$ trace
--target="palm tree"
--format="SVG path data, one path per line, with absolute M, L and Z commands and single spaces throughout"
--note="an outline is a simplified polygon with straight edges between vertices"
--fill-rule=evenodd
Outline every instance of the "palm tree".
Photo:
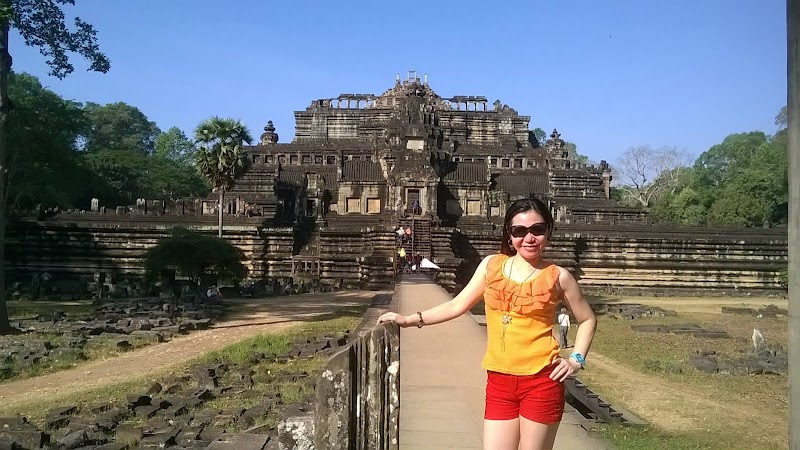
M 199 146 L 196 156 L 196 164 L 199 171 L 219 193 L 218 213 L 219 217 L 219 237 L 222 238 L 223 226 L 223 203 L 225 190 L 232 186 L 235 178 L 239 175 L 244 167 L 244 160 L 242 150 L 243 143 L 249 143 L 253 140 L 247 127 L 238 120 L 214 117 L 199 124 L 195 130 L 195 139 Z

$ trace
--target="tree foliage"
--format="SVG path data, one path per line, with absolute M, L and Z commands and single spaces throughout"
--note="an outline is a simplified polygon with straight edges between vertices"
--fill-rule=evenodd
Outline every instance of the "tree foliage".
M 94 151 L 105 150 L 136 152 L 144 154 L 152 154 L 155 149 L 155 142 L 161 131 L 155 123 L 151 121 L 137 108 L 122 102 L 118 102 L 104 105 L 88 102 L 84 108 L 89 124 L 85 139 L 85 150 L 90 152 Z
M 241 173 L 245 164 L 242 149 L 243 144 L 251 142 L 252 138 L 247 127 L 237 120 L 214 117 L 199 124 L 195 131 L 195 139 L 199 146 L 197 153 L 196 163 L 199 171 L 219 193 L 218 210 L 218 236 L 222 238 L 223 226 L 223 206 L 224 192 L 232 186 L 235 178 Z
M 750 132 L 731 135 L 699 156 L 692 167 L 683 169 L 683 175 L 672 191 L 657 199 L 652 206 L 652 217 L 658 222 L 691 225 L 743 226 L 750 227 L 768 225 L 778 225 L 786 223 L 788 218 L 788 167 L 786 130 L 782 130 L 772 137 L 762 132 Z
M 547 137 L 547 133 L 541 128 L 538 127 L 529 131 L 529 140 L 533 148 L 538 148 L 543 147 L 546 141 Z
M 237 120 L 214 117 L 199 124 L 195 131 L 195 139 L 199 146 L 196 159 L 198 169 L 209 181 L 214 188 L 228 189 L 232 186 L 235 178 L 240 174 L 244 167 L 243 150 L 243 144 L 252 142 L 252 137 L 247 127 Z
M 194 163 L 195 155 L 197 149 L 194 143 L 185 135 L 183 131 L 176 127 L 171 127 L 168 131 L 160 133 L 155 140 L 155 155 L 174 161 L 182 163 Z
M 8 142 L 9 164 L 8 183 L 10 208 L 31 208 L 37 205 L 72 207 L 77 206 L 81 196 L 87 193 L 85 181 L 89 175 L 81 163 L 80 155 L 76 151 L 76 143 L 86 125 L 80 103 L 65 100 L 53 92 L 42 87 L 38 79 L 27 74 L 11 74 L 9 81 L 9 94 L 14 100 L 15 106 L 8 118 Z
M 146 276 L 151 279 L 156 279 L 166 270 L 175 270 L 177 274 L 187 277 L 198 286 L 210 279 L 237 282 L 244 278 L 247 272 L 241 261 L 243 257 L 238 249 L 226 241 L 215 237 L 192 232 L 184 228 L 174 228 L 169 237 L 160 240 L 158 244 L 147 252 L 145 264 Z
M 0 0 L 0 262 L 0 303 L 0 334 L 8 333 L 10 328 L 5 300 L 5 287 L 4 250 L 6 211 L 9 193 L 8 177 L 10 161 L 7 135 L 9 115 L 13 109 L 8 90 L 12 66 L 12 59 L 9 47 L 9 35 L 12 28 L 16 29 L 26 45 L 38 48 L 47 59 L 51 74 L 61 79 L 75 70 L 69 60 L 69 53 L 77 53 L 90 61 L 89 70 L 106 73 L 110 67 L 110 61 L 99 49 L 94 28 L 79 18 L 74 19 L 74 31 L 67 28 L 63 11 L 59 5 L 74 4 L 74 0 Z

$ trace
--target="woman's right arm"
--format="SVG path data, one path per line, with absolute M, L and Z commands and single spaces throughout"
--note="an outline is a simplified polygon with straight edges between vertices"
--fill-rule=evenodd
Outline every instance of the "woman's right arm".
M 421 312 L 423 321 L 425 325 L 431 325 L 448 321 L 465 313 L 482 299 L 485 288 L 486 270 L 489 260 L 495 255 L 490 255 L 482 260 L 469 282 L 459 294 L 451 300 L 429 309 Z M 411 315 L 405 316 L 390 312 L 380 316 L 377 323 L 394 321 L 403 327 L 414 326 L 419 323 L 420 318 L 416 313 Z

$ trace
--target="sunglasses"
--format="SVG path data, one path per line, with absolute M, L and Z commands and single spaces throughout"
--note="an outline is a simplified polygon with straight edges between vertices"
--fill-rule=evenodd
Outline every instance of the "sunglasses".
M 514 225 L 509 227 L 508 231 L 511 236 L 517 238 L 524 238 L 529 233 L 535 236 L 543 236 L 547 234 L 549 230 L 548 224 L 544 223 L 536 223 L 528 227 L 520 225 Z

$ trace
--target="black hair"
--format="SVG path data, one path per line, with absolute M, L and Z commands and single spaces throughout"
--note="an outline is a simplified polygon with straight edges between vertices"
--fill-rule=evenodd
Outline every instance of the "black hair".
M 550 240 L 554 226 L 554 220 L 549 208 L 544 202 L 539 199 L 534 197 L 517 200 L 510 205 L 506 212 L 503 225 L 501 248 L 500 253 L 510 256 L 516 255 L 516 251 L 510 243 L 510 238 L 509 229 L 514 217 L 518 214 L 530 211 L 534 211 L 541 215 L 547 226 L 547 232 L 546 237 Z

